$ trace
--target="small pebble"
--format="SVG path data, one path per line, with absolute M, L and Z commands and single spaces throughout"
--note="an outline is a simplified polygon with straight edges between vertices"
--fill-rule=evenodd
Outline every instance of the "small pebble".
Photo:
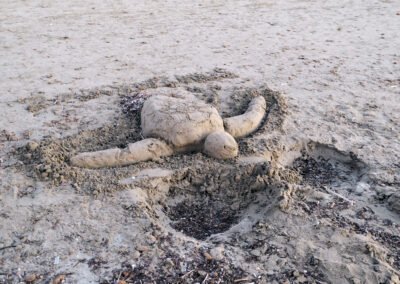
M 32 154 L 28 153 L 24 155 L 24 158 L 28 160 L 30 160 L 32 158 Z
M 156 241 L 157 240 L 153 235 L 149 234 L 145 237 L 147 237 L 147 243 L 150 244 L 154 244 Z
M 255 249 L 250 252 L 251 254 L 252 255 L 257 257 L 261 256 L 261 251 L 259 249 Z
M 213 259 L 218 260 L 222 260 L 224 257 L 224 248 L 219 246 L 217 247 L 216 247 L 210 250 L 210 255 L 211 255 Z
M 38 143 L 34 141 L 31 141 L 27 143 L 27 146 L 26 146 L 29 151 L 35 151 L 39 146 L 39 144 Z
M 30 283 L 34 282 L 37 278 L 36 274 L 30 273 L 31 274 L 27 274 L 24 279 L 24 280 L 26 283 Z
M 51 283 L 54 284 L 60 284 L 64 282 L 65 280 L 65 275 L 61 274 L 61 275 L 56 276 Z
M 132 254 L 132 258 L 134 259 L 138 259 L 141 255 L 141 253 L 140 252 L 136 250 L 136 252 L 135 250 Z
M 297 277 L 296 280 L 300 283 L 307 283 L 307 278 L 305 276 L 301 275 Z
M 354 192 L 356 195 L 361 196 L 365 191 L 369 190 L 370 186 L 366 183 L 363 182 L 359 182 L 356 187 L 355 191 Z
M 198 270 L 197 272 L 200 276 L 205 277 L 207 274 L 207 272 L 202 270 Z
M 140 252 L 144 252 L 149 251 L 149 247 L 147 246 L 139 245 L 138 247 L 137 245 L 137 250 Z
M 174 263 L 171 258 L 167 258 L 165 261 L 166 265 L 173 267 L 174 265 Z
M 212 260 L 213 258 L 208 252 L 204 252 L 204 254 L 203 254 L 206 260 Z
M 31 137 L 32 133 L 33 132 L 29 130 L 25 130 L 27 131 L 24 131 L 23 136 L 25 139 L 29 139 Z
M 388 205 L 389 209 L 399 214 L 400 214 L 400 192 L 397 192 L 393 194 L 389 197 L 388 201 Z

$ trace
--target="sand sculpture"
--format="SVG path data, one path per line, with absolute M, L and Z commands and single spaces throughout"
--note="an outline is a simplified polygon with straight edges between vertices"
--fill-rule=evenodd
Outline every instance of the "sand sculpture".
M 141 122 L 142 134 L 146 139 L 129 144 L 125 149 L 116 148 L 93 152 L 81 153 L 71 158 L 71 165 L 88 168 L 97 168 L 123 166 L 143 161 L 155 160 L 178 153 L 194 151 L 200 151 L 212 157 L 219 159 L 235 158 L 238 154 L 238 145 L 235 139 L 247 136 L 257 129 L 265 116 L 266 108 L 266 101 L 261 95 L 253 98 L 244 114 L 224 119 L 220 116 L 216 108 L 193 97 L 176 97 L 161 95 L 155 95 L 146 100 L 141 111 Z

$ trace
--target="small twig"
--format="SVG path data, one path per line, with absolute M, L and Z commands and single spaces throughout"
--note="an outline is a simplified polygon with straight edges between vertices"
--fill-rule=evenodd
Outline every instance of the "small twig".
M 182 276 L 181 277 L 182 279 L 186 277 L 194 271 L 194 270 L 195 269 L 191 270 Z
M 118 278 L 116 282 L 117 283 L 118 283 L 122 274 L 122 271 L 120 271 Z
M 354 201 L 347 198 L 342 195 L 339 194 L 332 190 L 327 188 L 328 187 L 323 187 L 323 189 L 327 191 L 327 192 L 332 194 L 351 204 L 352 205 L 354 205 L 355 202 Z
M 5 246 L 0 248 L 0 251 L 3 250 L 10 248 L 14 248 L 17 246 L 15 245 L 8 245 L 10 246 Z
M 202 284 L 205 284 L 208 278 L 209 274 L 207 273 L 203 281 L 202 280 Z
M 76 267 L 77 265 L 86 261 L 86 259 L 78 259 L 76 263 L 77 264 L 75 264 L 71 267 Z
M 234 280 L 234 283 L 240 282 L 249 281 L 252 279 L 248 277 L 244 277 L 246 278 L 242 278 Z

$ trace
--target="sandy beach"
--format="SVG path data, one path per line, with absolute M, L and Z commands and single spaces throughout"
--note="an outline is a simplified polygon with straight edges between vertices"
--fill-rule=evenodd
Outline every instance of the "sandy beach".
M 400 283 L 400 2 L 395 0 L 313 1 L 309 0 L 167 1 L 8 1 L 0 0 L 0 112 L 0 283 L 247 283 Z M 153 96 L 161 94 L 181 94 L 201 100 L 213 106 L 223 118 L 243 114 L 253 96 L 263 96 L 267 102 L 266 115 L 256 132 L 238 140 L 239 154 L 235 159 L 219 160 L 194 151 L 122 167 L 91 169 L 74 167 L 70 158 L 82 152 L 124 147 L 143 138 L 140 123 L 140 110 L 135 109 L 138 96 Z

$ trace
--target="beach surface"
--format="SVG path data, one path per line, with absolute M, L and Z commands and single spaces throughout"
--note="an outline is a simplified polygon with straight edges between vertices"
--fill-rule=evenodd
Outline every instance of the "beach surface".
M 400 1 L 332 1 L 293 0 L 185 1 L 2 1 L 0 8 L 0 283 L 400 283 Z M 185 93 L 211 103 L 224 118 L 242 113 L 253 96 L 262 95 L 267 99 L 267 115 L 259 129 L 250 136 L 238 140 L 239 156 L 234 160 L 220 161 L 199 153 L 187 153 L 125 167 L 93 170 L 73 167 L 68 160 L 77 153 L 125 146 L 142 138 L 134 98 L 169 93 Z

